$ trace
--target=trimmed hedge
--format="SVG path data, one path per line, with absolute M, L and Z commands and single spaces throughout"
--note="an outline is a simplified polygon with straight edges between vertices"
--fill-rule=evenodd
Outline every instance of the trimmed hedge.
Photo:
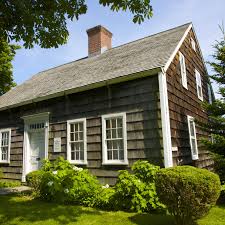
M 207 214 L 209 210 L 216 202 L 219 197 L 220 193 L 220 181 L 219 176 L 207 170 L 193 167 L 189 166 L 176 166 L 178 167 L 162 169 L 157 172 L 156 181 L 155 179 L 157 193 L 161 202 L 167 206 L 168 210 L 174 217 L 177 225 L 187 225 L 192 224 L 198 219 Z

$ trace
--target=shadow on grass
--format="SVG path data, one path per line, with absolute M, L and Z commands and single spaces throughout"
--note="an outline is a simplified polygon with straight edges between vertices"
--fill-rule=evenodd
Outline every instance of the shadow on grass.
M 67 206 L 58 204 L 45 202 L 35 199 L 22 198 L 17 196 L 11 195 L 13 196 L 1 196 L 0 201 L 0 224 L 10 224 L 15 222 L 19 224 L 23 224 L 23 221 L 27 223 L 28 221 L 31 225 L 33 221 L 34 222 L 40 222 L 44 223 L 50 220 L 53 220 L 59 224 L 67 224 L 72 222 L 76 222 L 81 215 L 101 215 L 101 212 L 90 208 L 86 208 L 79 206 L 65 205 Z
M 138 225 L 174 225 L 174 221 L 172 216 L 167 215 L 155 214 L 138 214 L 129 218 L 132 222 Z

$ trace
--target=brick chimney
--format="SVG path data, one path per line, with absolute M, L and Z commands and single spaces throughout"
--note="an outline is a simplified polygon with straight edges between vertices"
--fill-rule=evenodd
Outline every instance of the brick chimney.
M 94 56 L 100 54 L 109 49 L 112 47 L 112 33 L 102 26 L 100 25 L 96 26 L 87 30 L 88 38 L 88 55 L 89 57 Z

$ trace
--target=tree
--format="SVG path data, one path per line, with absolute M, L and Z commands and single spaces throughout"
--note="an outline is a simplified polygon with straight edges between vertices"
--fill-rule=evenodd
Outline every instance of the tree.
M 215 100 L 212 104 L 204 103 L 203 106 L 207 111 L 209 116 L 209 122 L 206 124 L 202 124 L 202 127 L 208 131 L 212 134 L 212 140 L 203 140 L 203 142 L 208 149 L 209 150 L 217 155 L 216 159 L 215 168 L 220 175 L 221 181 L 225 182 L 225 32 L 223 26 L 220 26 L 223 35 L 221 40 L 216 42 L 214 48 L 213 61 L 207 63 L 212 67 L 214 74 L 209 77 L 214 80 L 219 86 L 219 91 L 218 91 L 222 98 Z
M 14 58 L 16 52 L 15 51 L 20 48 L 18 45 L 12 45 L 8 44 L 5 40 L 1 39 L 0 40 L 0 95 L 2 95 L 8 91 L 13 87 L 16 85 L 13 80 L 13 74 L 12 70 L 13 66 L 12 65 L 12 61 Z
M 0 37 L 2 37 L 9 42 L 23 40 L 25 48 L 31 48 L 34 44 L 38 44 L 43 48 L 59 47 L 58 46 L 66 43 L 68 38 L 69 33 L 67 27 L 67 19 L 73 21 L 74 19 L 78 20 L 81 15 L 87 13 L 87 5 L 85 0 L 5 0 L 0 2 Z M 145 18 L 150 18 L 152 15 L 152 7 L 150 4 L 150 0 L 99 0 L 100 5 L 109 7 L 113 11 L 117 11 L 121 10 L 125 11 L 129 11 L 134 15 L 133 20 L 134 23 L 139 23 L 143 22 Z

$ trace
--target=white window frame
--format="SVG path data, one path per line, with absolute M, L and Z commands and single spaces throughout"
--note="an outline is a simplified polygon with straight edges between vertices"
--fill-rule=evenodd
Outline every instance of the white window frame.
M 191 150 L 192 160 L 197 160 L 199 159 L 198 152 L 198 147 L 197 142 L 196 131 L 194 118 L 190 116 L 187 116 L 188 123 L 189 137 L 190 144 Z M 192 121 L 194 125 L 194 136 L 191 136 L 191 131 L 190 122 Z M 193 149 L 192 142 L 191 140 L 193 139 L 195 140 L 196 150 L 196 154 L 193 153 Z
M 200 100 L 203 101 L 203 91 L 202 84 L 201 75 L 197 69 L 195 69 L 196 83 L 197 95 Z M 198 88 L 199 86 L 201 90 L 199 94 L 199 88 Z
M 209 104 L 212 104 L 212 91 L 211 86 L 212 85 L 208 84 L 207 83 L 208 95 Z
M 11 142 L 11 129 L 9 128 L 5 129 L 0 129 L 0 163 L 10 163 L 10 158 Z M 2 133 L 5 132 L 9 132 L 9 138 L 8 143 L 9 141 L 8 146 L 8 155 L 7 160 L 2 160 L 2 154 L 1 150 L 2 140 Z
M 105 165 L 128 165 L 127 145 L 127 134 L 126 117 L 126 113 L 114 113 L 116 114 L 112 114 L 102 115 L 102 159 L 103 157 L 102 164 Z M 124 156 L 124 160 L 108 160 L 107 157 L 107 152 L 106 135 L 106 119 L 110 119 L 117 118 L 120 117 L 122 117 L 123 131 L 123 142 Z
M 193 38 L 191 38 L 191 45 L 193 50 L 196 51 L 196 44 Z
M 68 120 L 67 123 L 67 159 L 70 163 L 80 165 L 87 165 L 87 133 L 86 118 L 80 118 L 82 119 L 78 119 Z M 78 123 L 82 122 L 83 124 L 83 135 L 84 141 L 83 139 L 84 145 L 84 160 L 71 160 L 71 154 L 70 137 L 70 124 Z
M 181 72 L 181 81 L 184 88 L 188 89 L 187 82 L 187 75 L 186 68 L 185 59 L 184 55 L 180 52 L 179 53 L 180 68 Z

